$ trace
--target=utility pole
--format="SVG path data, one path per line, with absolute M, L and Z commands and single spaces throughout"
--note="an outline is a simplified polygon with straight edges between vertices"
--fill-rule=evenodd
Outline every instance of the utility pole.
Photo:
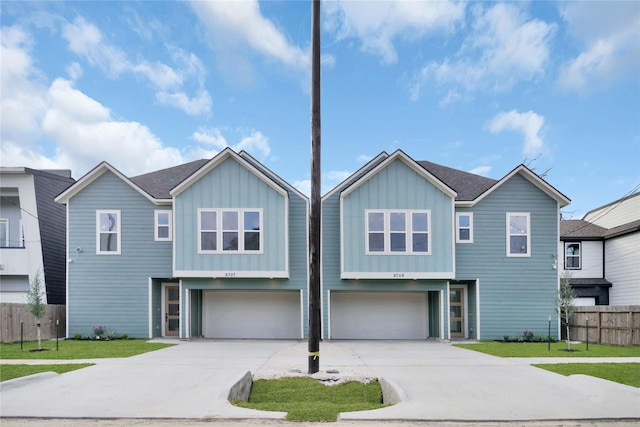
M 320 91 L 320 0 L 312 0 L 312 41 L 311 76 L 311 209 L 309 221 L 309 303 L 308 374 L 319 372 L 320 356 L 321 316 L 320 307 L 320 274 L 321 196 L 321 124 Z

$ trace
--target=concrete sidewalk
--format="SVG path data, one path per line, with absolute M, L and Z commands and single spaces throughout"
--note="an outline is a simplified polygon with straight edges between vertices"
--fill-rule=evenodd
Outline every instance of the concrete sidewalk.
M 412 341 L 324 341 L 320 349 L 321 370 L 339 371 L 339 375 L 383 377 L 395 384 L 407 400 L 385 409 L 341 414 L 343 420 L 423 420 L 438 421 L 581 420 L 640 419 L 640 389 L 585 376 L 566 377 L 530 366 L 532 359 L 504 359 L 436 342 Z M 0 415 L 10 417 L 197 419 L 276 419 L 285 417 L 283 413 L 255 411 L 234 407 L 226 399 L 230 387 L 248 371 L 262 377 L 293 371 L 305 372 L 307 364 L 307 343 L 297 341 L 220 340 L 196 340 L 189 342 L 178 341 L 179 345 L 125 359 L 99 359 L 93 367 L 7 387 L 3 384 L 0 393 Z M 33 396 L 46 396 L 35 404 Z

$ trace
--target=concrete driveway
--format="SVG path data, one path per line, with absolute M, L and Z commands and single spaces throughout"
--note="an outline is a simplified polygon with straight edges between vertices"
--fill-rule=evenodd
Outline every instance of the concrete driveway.
M 385 409 L 342 414 L 343 420 L 471 420 L 475 421 L 530 420 L 640 419 L 640 389 L 583 376 L 566 377 L 529 366 L 526 361 L 498 358 L 436 342 L 374 341 L 335 341 L 321 343 L 321 370 L 366 368 L 396 384 L 406 396 L 406 401 Z M 0 413 L 2 417 L 117 418 L 212 418 L 225 419 L 282 418 L 284 414 L 248 410 L 234 407 L 226 401 L 228 390 L 243 374 L 270 366 L 289 366 L 303 370 L 307 363 L 306 341 L 196 340 L 165 349 L 125 359 L 102 360 L 96 366 L 34 381 L 2 385 L 0 393 Z

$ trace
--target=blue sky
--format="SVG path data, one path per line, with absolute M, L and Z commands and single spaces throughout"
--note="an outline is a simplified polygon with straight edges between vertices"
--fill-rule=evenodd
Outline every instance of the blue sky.
M 322 182 L 323 194 L 382 151 L 401 149 L 412 157 L 498 179 L 523 162 L 539 173 L 548 171 L 546 179 L 574 202 L 564 210 L 567 217 L 580 217 L 589 210 L 639 190 L 640 181 L 640 2 L 431 2 L 331 1 L 322 2 Z M 276 173 L 308 194 L 310 186 L 310 35 L 311 5 L 309 1 L 137 2 L 4 2 L 0 3 L 1 33 L 1 165 L 71 169 L 76 179 L 105 159 L 129 177 L 201 158 L 210 158 L 227 146 L 250 153 Z

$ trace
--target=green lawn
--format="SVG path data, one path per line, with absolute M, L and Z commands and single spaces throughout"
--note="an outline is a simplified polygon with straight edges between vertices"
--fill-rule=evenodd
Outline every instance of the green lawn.
M 71 371 L 94 365 L 92 364 L 65 364 L 43 365 L 8 365 L 4 364 L 0 366 L 0 382 L 12 379 L 44 372 L 56 372 L 60 374 Z
M 565 342 L 561 342 L 551 343 L 551 349 L 549 352 L 547 343 L 506 343 L 491 341 L 484 341 L 479 343 L 467 344 L 454 344 L 454 346 L 485 353 L 501 357 L 640 357 L 640 346 L 626 347 L 594 344 L 590 344 L 588 352 L 586 349 L 586 344 L 571 344 L 571 349 L 579 351 L 566 352 L 567 346 Z
M 567 376 L 575 374 L 582 374 L 600 378 L 640 388 L 640 363 L 569 363 L 565 364 L 542 364 L 532 365 L 540 368 Z
M 0 343 L 0 359 L 83 359 L 127 357 L 172 346 L 175 344 L 153 343 L 144 340 L 134 339 L 124 340 L 95 341 L 87 340 L 60 340 L 58 344 L 58 351 L 56 351 L 56 344 L 55 340 L 46 340 L 42 341 L 42 347 L 47 351 L 29 351 L 37 348 L 37 341 L 24 342 L 22 351 L 19 343 Z
M 301 377 L 294 378 L 284 378 L 273 380 L 258 380 L 253 383 L 249 402 L 231 402 L 238 406 L 260 410 L 288 412 L 287 420 L 301 422 L 335 422 L 340 412 L 346 412 L 377 409 L 385 406 L 382 402 L 382 393 L 379 383 L 375 381 L 369 383 L 349 382 L 331 386 L 327 386 L 314 379 Z

